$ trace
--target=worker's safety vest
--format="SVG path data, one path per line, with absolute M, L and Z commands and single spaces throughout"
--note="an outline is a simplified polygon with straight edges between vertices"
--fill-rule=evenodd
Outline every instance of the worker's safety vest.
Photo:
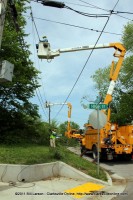
M 50 136 L 50 139 L 56 138 L 56 133 L 52 133 Z

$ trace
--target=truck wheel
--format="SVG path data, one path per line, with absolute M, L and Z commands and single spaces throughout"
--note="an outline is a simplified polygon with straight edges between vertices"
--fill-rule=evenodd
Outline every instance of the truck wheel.
M 81 154 L 83 154 L 86 150 L 85 146 L 81 146 Z
M 97 147 L 95 146 L 94 145 L 92 149 L 93 159 L 96 159 L 97 157 Z

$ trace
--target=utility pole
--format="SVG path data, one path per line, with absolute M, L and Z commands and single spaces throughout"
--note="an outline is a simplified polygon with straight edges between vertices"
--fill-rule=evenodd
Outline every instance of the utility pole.
M 14 66 L 14 65 L 6 60 L 2 61 L 0 63 L 0 82 L 3 82 L 12 81 Z M 1 47 L 3 32 L 4 26 L 5 16 L 6 12 L 7 0 L 0 0 L 0 49 L 1 51 Z
M 51 114 L 50 102 L 49 104 L 46 100 L 45 104 L 45 108 L 48 108 L 49 112 L 49 126 L 51 122 L 51 117 L 50 112 Z
M 0 50 L 1 48 L 2 38 L 4 26 L 5 17 L 7 2 L 7 0 L 0 0 Z

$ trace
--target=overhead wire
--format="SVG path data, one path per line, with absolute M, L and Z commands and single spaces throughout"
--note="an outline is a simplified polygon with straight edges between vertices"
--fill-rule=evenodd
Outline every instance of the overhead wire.
M 102 30 L 102 31 L 99 36 L 95 43 L 94 47 L 91 51 L 84 65 L 81 70 L 81 71 L 78 76 L 76 80 L 69 93 L 64 102 L 65 103 L 66 103 L 71 94 L 80 78 L 88 62 L 95 48 L 95 47 L 97 44 L 99 40 L 100 39 L 103 32 L 107 25 L 112 14 L 110 12 L 110 15 L 106 21 L 106 22 Z M 64 106 L 63 104 L 57 113 L 55 117 L 56 119 L 57 117 L 63 108 Z M 113 8 L 113 11 L 119 2 L 119 0 L 118 0 Z
M 37 88 L 36 91 L 37 96 L 39 101 L 44 114 L 45 114 L 46 119 L 48 120 L 48 114 L 44 106 L 44 100 L 43 99 L 39 88 Z M 38 37 L 40 41 L 39 33 L 37 29 L 37 27 L 34 20 L 32 10 L 30 6 L 31 12 L 31 16 L 32 21 L 32 25 L 33 25 L 35 25 L 34 26 L 38 36 Z M 35 39 L 34 41 L 35 37 L 34 30 L 33 26 L 32 27 L 33 36 L 34 36 L 33 41 L 34 47 L 35 45 Z M 34 63 L 36 63 L 35 58 L 35 52 L 34 55 Z M 43 81 L 42 83 L 42 89 L 43 87 Z M 44 98 L 45 96 L 45 94 L 44 92 Z M 45 102 L 46 102 L 46 98 L 45 98 Z M 42 82 L 42 79 L 41 80 Z
M 82 7 L 86 7 L 93 8 L 93 6 L 89 5 L 85 5 L 76 3 L 72 3 L 65 1 L 63 1 L 64 3 L 74 5 Z
M 81 0 L 78 0 L 86 4 L 88 5 L 75 4 L 75 3 L 66 2 L 67 4 L 71 4 L 81 6 L 88 7 L 96 9 L 99 9 L 115 15 L 128 20 L 133 21 L 133 19 L 128 18 L 117 14 L 120 14 L 118 13 L 127 14 L 133 14 L 132 12 L 126 11 L 117 11 L 105 9 L 97 6 L 93 4 L 91 4 L 85 1 Z M 93 17 L 97 18 L 102 17 L 107 17 L 110 15 L 108 14 L 92 14 L 86 13 L 79 11 L 76 10 L 68 6 L 63 7 L 71 10 L 79 14 L 89 17 Z M 43 2 L 42 0 L 38 1 L 40 0 L 30 0 L 37 3 L 41 3 Z M 58 1 L 53 1 L 56 2 Z
M 36 24 L 34 20 L 32 10 L 30 6 L 31 13 L 30 11 L 31 18 L 36 30 L 39 40 L 40 42 L 40 38 L 38 30 Z
M 31 18 L 33 23 L 35 27 L 35 29 L 37 33 L 38 38 L 40 41 L 39 33 L 34 19 L 33 14 L 31 7 L 30 6 L 31 12 Z M 42 87 L 43 89 L 45 101 L 47 101 L 46 98 L 46 96 L 43 83 L 42 79 L 42 75 L 41 77 Z M 39 59 L 37 58 L 39 70 L 41 70 L 39 62 Z M 33 33 L 35 39 L 34 29 L 33 27 Z M 35 47 L 35 44 L 36 46 L 35 40 L 33 42 Z M 34 54 L 35 56 L 35 53 Z M 35 61 L 35 58 L 34 59 Z
M 88 7 L 93 8 L 93 6 L 89 6 L 81 4 L 68 2 L 67 1 L 63 1 L 63 3 L 74 5 L 82 7 Z M 39 1 L 35 0 L 30 0 L 37 3 L 39 3 Z M 41 1 L 40 2 L 41 4 Z
M 88 17 L 97 17 L 95 18 L 103 17 L 107 17 L 110 15 L 108 14 L 93 14 L 87 13 L 77 10 L 74 9 L 70 7 L 65 5 L 63 2 L 51 1 L 50 2 L 46 0 L 42 1 L 36 1 L 39 3 L 43 4 L 44 6 L 48 6 L 60 8 L 65 8 L 75 12 L 78 14 Z
M 128 20 L 133 21 L 133 19 L 128 18 L 118 14 L 114 14 L 124 19 Z
M 115 14 L 115 15 L 128 20 L 133 21 L 133 19 L 132 19 L 119 15 L 121 13 L 121 14 L 133 14 L 132 12 L 129 12 L 129 11 L 113 11 L 113 10 L 104 9 L 94 5 L 82 0 L 79 0 L 80 2 L 83 2 L 86 3 L 88 5 L 88 4 L 94 6 L 94 8 L 96 8 L 96 9 L 101 9 L 108 12 L 112 12 L 112 14 Z M 112 11 L 113 11 L 113 12 Z
M 79 0 L 79 1 L 91 6 L 92 6 L 92 8 L 98 9 L 109 12 L 109 10 L 96 6 L 95 5 L 82 0 Z
M 46 117 L 47 119 L 47 116 L 44 110 L 44 107 L 40 98 L 38 94 L 37 88 L 35 91 L 38 99 L 40 103 L 40 105 L 44 114 Z
M 34 19 L 42 20 L 47 21 L 52 23 L 61 24 L 59 25 L 64 25 L 76 28 L 78 28 L 91 31 L 96 32 L 102 32 L 100 30 L 95 29 L 81 26 L 67 23 L 57 21 L 53 20 L 51 20 L 43 18 L 34 17 Z M 103 31 L 103 33 L 108 34 L 117 35 L 121 35 L 123 34 L 111 32 L 105 31 Z M 31 16 L 23 15 L 26 17 L 30 17 Z
M 118 4 L 120 0 L 118 0 L 112 10 L 113 11 L 116 7 Z
M 121 13 L 126 14 L 133 14 L 133 12 L 125 11 L 116 11 L 103 8 L 100 7 L 90 3 L 83 0 L 79 0 L 79 1 L 84 3 L 87 4 L 87 5 L 75 3 L 67 2 L 68 1 L 63 1 L 63 3 L 74 5 L 83 7 L 87 7 L 97 9 L 99 9 L 110 13 L 111 11 L 112 13 L 113 14 L 117 14 Z M 30 0 L 37 3 L 41 3 L 44 1 L 40 0 Z M 55 1 L 53 2 L 58 2 L 56 1 Z M 96 14 L 95 14 L 93 15 L 98 15 Z
M 107 17 L 105 18 L 109 17 L 109 14 L 92 14 L 79 11 L 72 8 L 68 6 L 65 6 L 65 8 L 73 11 L 81 15 L 88 17 L 94 17 L 96 18 Z
M 121 15 L 119 15 L 119 13 L 126 14 L 133 14 L 132 12 L 126 11 L 118 11 L 110 10 L 103 8 L 100 7 L 95 5 L 82 0 L 78 0 L 86 4 L 88 5 L 86 6 L 87 5 L 83 5 L 72 3 L 66 2 L 67 4 L 71 4 L 80 6 L 89 7 L 96 9 L 99 9 L 115 15 L 119 17 L 123 18 L 127 20 L 133 21 L 133 19 L 128 18 L 130 17 L 125 17 Z M 101 17 L 106 17 L 110 15 L 108 14 L 109 15 L 105 14 L 94 14 L 84 13 L 73 9 L 67 6 L 64 7 L 67 8 L 76 12 L 79 14 L 89 17 L 96 17 L 94 18 Z M 42 3 L 42 0 L 38 1 L 40 0 L 30 0 L 37 3 Z M 99 32 L 101 31 L 93 30 Z M 43 19 L 46 20 L 48 19 Z M 59 23 L 61 22 L 56 22 Z M 115 33 L 110 33 L 113 34 Z M 54 2 L 56 2 L 55 0 Z M 77 27 L 76 25 L 75 27 Z

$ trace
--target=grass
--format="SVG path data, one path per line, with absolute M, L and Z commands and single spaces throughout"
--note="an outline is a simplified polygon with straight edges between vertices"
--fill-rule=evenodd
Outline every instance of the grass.
M 55 148 L 55 149 L 45 146 L 34 145 L 14 146 L 1 145 L 0 148 L 0 163 L 13 164 L 24 164 L 28 165 L 33 164 L 38 164 L 52 162 L 59 160 L 64 162 L 76 168 L 93 177 L 98 178 L 102 180 L 106 181 L 107 179 L 105 172 L 101 169 L 100 168 L 99 175 L 98 177 L 97 172 L 97 166 L 94 164 L 76 155 L 68 150 L 64 147 L 60 146 Z

